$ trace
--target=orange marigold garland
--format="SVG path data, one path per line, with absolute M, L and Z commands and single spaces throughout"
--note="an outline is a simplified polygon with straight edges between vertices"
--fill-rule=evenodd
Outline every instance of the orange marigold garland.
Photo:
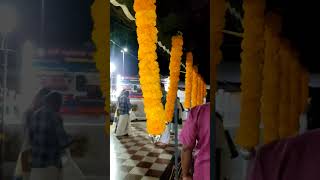
M 281 21 L 280 16 L 273 13 L 267 15 L 266 21 L 265 36 L 265 57 L 263 69 L 263 83 L 261 103 L 261 111 L 262 119 L 264 126 L 264 143 L 266 144 L 276 140 L 279 138 L 278 131 L 278 118 L 280 98 L 279 94 L 280 88 L 279 89 L 280 83 L 280 64 L 279 57 L 280 39 L 279 35 L 281 30 Z
M 191 108 L 191 100 L 192 84 L 193 64 L 193 56 L 191 52 L 188 52 L 186 56 L 186 69 L 185 86 L 185 108 L 187 109 Z
M 181 35 L 176 36 L 172 37 L 172 42 L 171 55 L 169 68 L 170 72 L 170 82 L 165 108 L 166 116 L 166 120 L 167 122 L 171 122 L 173 117 L 177 94 L 178 88 L 179 79 L 180 75 L 180 71 L 181 57 L 183 53 L 182 49 L 183 43 L 183 39 Z
M 259 142 L 260 134 L 259 136 L 260 126 L 260 109 L 261 87 L 261 73 L 262 61 L 264 57 L 264 22 L 265 0 L 244 0 L 243 3 L 244 12 L 244 17 L 243 21 L 244 27 L 242 46 L 243 51 L 241 55 L 242 62 L 241 67 L 241 101 L 240 122 L 240 126 L 237 133 L 236 142 L 241 146 L 246 149 L 251 149 L 255 147 Z
M 198 95 L 197 88 L 198 84 L 197 83 L 198 77 L 197 79 L 198 75 L 197 76 L 198 72 L 198 67 L 196 66 L 193 67 L 192 82 L 192 96 L 191 101 L 192 107 L 195 107 L 197 104 L 197 93 Z
M 164 131 L 165 127 L 165 122 L 166 118 L 165 113 L 163 106 L 161 102 L 162 93 L 160 87 L 160 83 L 159 66 L 156 60 L 157 58 L 156 50 L 157 48 L 156 43 L 157 43 L 156 14 L 156 9 L 155 0 L 134 0 L 134 8 L 136 20 L 138 42 L 139 46 L 138 54 L 139 64 L 139 72 L 141 88 L 143 93 L 144 103 L 144 109 L 146 114 L 147 122 L 147 130 L 149 134 L 154 135 L 160 135 Z
M 201 105 L 202 104 L 201 100 L 202 102 L 202 91 L 203 93 L 202 88 L 203 87 L 202 80 L 202 76 L 201 78 L 200 74 L 198 74 L 198 82 L 197 80 L 198 84 L 197 90 L 198 88 L 197 93 L 198 91 L 197 96 L 197 105 Z
M 98 70 L 100 74 L 100 84 L 101 90 L 105 99 L 106 124 L 105 130 L 108 135 L 110 130 L 109 122 L 108 117 L 109 119 L 109 109 L 110 101 L 109 94 L 110 86 L 109 82 L 110 78 L 109 63 L 108 58 L 109 60 L 108 44 L 109 22 L 108 13 L 109 2 L 102 0 L 95 0 L 91 8 L 91 14 L 93 19 L 94 25 L 92 35 L 92 39 L 96 47 L 96 51 L 94 54 L 94 59 Z

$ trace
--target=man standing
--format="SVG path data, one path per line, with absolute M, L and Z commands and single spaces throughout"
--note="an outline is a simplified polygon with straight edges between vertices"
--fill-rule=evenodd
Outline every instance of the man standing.
M 63 126 L 63 122 L 61 117 L 59 113 L 60 108 L 62 104 L 62 95 L 57 92 L 50 92 L 45 99 L 45 105 L 34 113 L 31 119 L 30 126 L 29 135 L 31 147 L 32 160 L 31 167 L 31 180 L 61 180 L 61 175 L 62 163 L 61 161 L 62 153 L 71 143 L 71 137 L 67 135 L 67 134 Z
M 119 118 L 116 130 L 116 136 L 126 136 L 128 135 L 129 127 L 129 112 L 131 108 L 131 105 L 129 97 L 129 91 L 124 91 L 120 96 L 118 99 L 118 110 Z

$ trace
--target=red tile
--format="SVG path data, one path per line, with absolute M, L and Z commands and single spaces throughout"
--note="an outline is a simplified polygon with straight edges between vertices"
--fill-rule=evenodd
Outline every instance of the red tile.
M 152 165 L 152 163 L 148 162 L 141 162 L 135 166 L 138 166 L 136 167 L 146 168 L 150 168 Z
M 150 152 L 151 153 L 147 154 L 147 156 L 152 157 L 157 157 L 161 154 L 160 153 L 156 153 Z
M 151 170 L 148 170 L 145 176 L 149 176 L 153 177 L 160 178 L 163 172 L 161 171 L 154 170 L 150 169 Z
M 130 154 L 134 154 L 138 151 L 132 150 L 128 150 L 127 153 Z
M 135 155 L 134 155 L 130 158 L 133 160 L 137 160 L 141 161 L 144 157 L 145 156 Z
M 170 164 L 170 160 L 158 158 L 155 162 L 155 163 L 164 164 Z

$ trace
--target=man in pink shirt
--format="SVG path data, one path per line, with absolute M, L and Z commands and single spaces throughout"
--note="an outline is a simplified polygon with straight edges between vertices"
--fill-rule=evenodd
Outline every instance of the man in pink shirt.
M 191 168 L 192 156 L 192 152 L 195 151 L 196 153 L 195 158 L 193 178 L 195 180 L 210 180 L 210 103 L 192 108 L 185 123 L 184 123 L 179 139 L 183 146 L 181 158 L 182 163 L 182 174 L 184 180 L 193 179 L 190 172 Z

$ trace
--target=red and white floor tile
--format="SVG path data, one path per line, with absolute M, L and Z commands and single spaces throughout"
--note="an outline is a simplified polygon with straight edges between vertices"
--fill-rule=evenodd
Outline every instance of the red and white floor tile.
M 131 122 L 131 134 L 127 137 L 118 138 L 112 133 L 111 133 L 110 138 L 110 175 L 111 173 L 110 180 L 154 180 L 159 179 L 165 170 L 168 166 L 173 155 L 175 150 L 174 145 L 173 136 L 171 136 L 171 140 L 169 145 L 165 148 L 161 148 L 155 147 L 150 140 L 146 131 L 146 122 Z M 111 126 L 111 131 L 114 132 L 114 126 Z

